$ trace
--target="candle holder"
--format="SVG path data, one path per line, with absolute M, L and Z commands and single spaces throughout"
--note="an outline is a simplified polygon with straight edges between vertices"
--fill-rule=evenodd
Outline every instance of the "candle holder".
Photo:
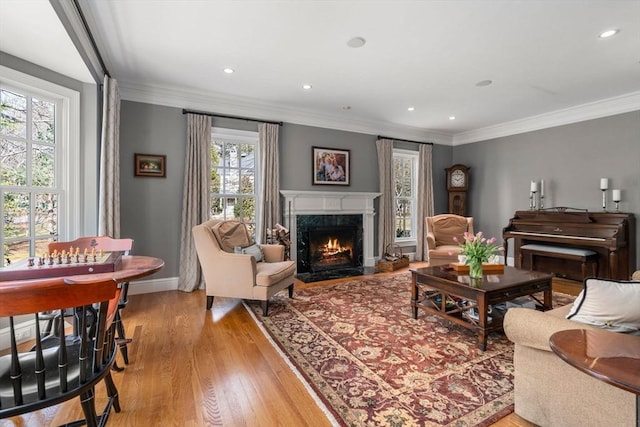
M 530 194 L 529 198 L 530 200 L 530 207 L 529 205 L 530 210 L 535 210 L 536 208 L 536 191 L 531 191 Z
M 545 197 L 541 192 L 540 197 L 539 210 L 542 209 L 544 209 L 544 199 Z
M 619 211 L 619 205 L 620 201 L 614 200 L 615 206 L 615 212 L 618 213 Z
M 603 211 L 606 211 L 606 195 L 607 189 L 602 189 L 602 207 Z

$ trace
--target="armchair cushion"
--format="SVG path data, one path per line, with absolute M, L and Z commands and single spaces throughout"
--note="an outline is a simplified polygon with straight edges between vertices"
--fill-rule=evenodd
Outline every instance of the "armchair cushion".
M 261 263 L 256 266 L 257 271 L 256 278 L 256 285 L 261 286 L 268 287 L 277 283 L 291 276 L 295 273 L 295 261 L 280 261 L 282 262 Z
M 217 222 L 217 223 L 212 226 L 212 231 L 221 249 L 229 253 L 234 253 L 235 247 L 246 247 L 255 243 L 249 234 L 245 224 L 239 221 L 231 220 Z
M 616 332 L 636 332 L 640 331 L 640 286 L 640 282 L 619 281 L 591 278 L 585 280 L 583 289 L 574 302 L 573 306 L 566 318 L 572 320 Z
M 436 246 L 448 245 L 457 246 L 457 244 L 453 239 L 453 237 L 459 238 L 464 232 L 468 231 L 468 223 L 466 217 L 456 216 L 443 216 L 438 218 L 434 218 L 432 231 L 435 237 Z

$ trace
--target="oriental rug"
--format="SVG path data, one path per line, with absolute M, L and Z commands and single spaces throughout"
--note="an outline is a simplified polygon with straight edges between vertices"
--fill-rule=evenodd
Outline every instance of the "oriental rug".
M 278 294 L 270 303 L 269 317 L 262 317 L 260 304 L 248 303 L 250 311 L 331 412 L 336 424 L 346 426 L 488 426 L 513 411 L 513 345 L 501 332 L 489 335 L 487 351 L 480 351 L 476 345 L 476 334 L 444 319 L 421 312 L 418 319 L 412 319 L 410 304 L 410 272 L 390 276 L 365 276 L 343 283 L 294 291 L 294 299 L 289 299 L 285 293 Z M 554 294 L 554 304 L 563 305 L 570 302 L 573 297 Z

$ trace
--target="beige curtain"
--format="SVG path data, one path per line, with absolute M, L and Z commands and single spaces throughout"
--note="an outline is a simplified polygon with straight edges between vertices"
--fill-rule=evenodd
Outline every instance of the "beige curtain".
M 99 211 L 98 234 L 119 238 L 120 234 L 120 176 L 119 153 L 120 101 L 119 87 L 117 81 L 105 75 L 103 85 L 103 103 L 99 187 Z
M 197 225 L 209 219 L 209 184 L 211 167 L 210 160 L 211 132 L 211 120 L 208 116 L 192 114 L 187 114 L 187 150 L 185 160 L 185 171 L 183 191 L 181 236 L 180 247 L 180 265 L 178 289 L 187 292 L 203 287 L 204 283 L 193 239 L 192 228 Z
M 266 235 L 268 229 L 273 227 L 276 223 L 280 223 L 280 211 L 279 158 L 278 143 L 279 145 L 279 125 L 263 123 L 259 125 L 260 172 L 261 176 L 261 196 L 262 202 L 261 217 L 258 223 L 259 228 L 255 236 L 262 236 L 262 241 L 266 242 Z
M 417 192 L 418 196 L 417 207 L 417 233 L 416 237 L 417 241 L 415 259 L 418 261 L 428 260 L 428 256 L 425 252 L 426 242 L 425 217 L 434 215 L 433 184 L 432 157 L 432 145 L 428 144 L 421 144 L 419 148 L 419 153 L 418 168 L 417 172 L 418 176 L 418 185 Z
M 388 244 L 392 244 L 395 240 L 394 211 L 394 183 L 393 160 L 393 141 L 388 139 L 378 139 L 376 143 L 378 158 L 380 181 L 380 191 L 382 194 L 379 199 L 378 228 L 378 255 L 382 257 Z

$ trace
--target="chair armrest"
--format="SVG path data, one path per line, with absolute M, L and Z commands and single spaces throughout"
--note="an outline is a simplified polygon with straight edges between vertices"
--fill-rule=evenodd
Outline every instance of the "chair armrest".
M 264 254 L 264 262 L 279 262 L 284 261 L 284 249 L 285 249 L 283 245 L 273 244 L 260 244 Z
M 436 248 L 435 239 L 435 235 L 431 232 L 427 232 L 426 238 L 427 248 L 430 249 L 434 249 Z
M 503 325 L 504 331 L 506 335 L 513 343 L 536 349 L 550 351 L 549 342 L 550 337 L 556 332 L 571 329 L 592 329 L 589 325 L 584 324 L 531 309 L 521 308 L 510 308 L 505 315 Z

